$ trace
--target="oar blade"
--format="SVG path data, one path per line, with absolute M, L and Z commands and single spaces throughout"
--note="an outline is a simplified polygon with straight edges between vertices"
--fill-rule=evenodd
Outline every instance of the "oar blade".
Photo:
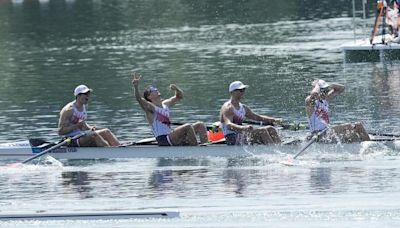
M 6 167 L 9 168 L 19 168 L 24 164 L 20 162 L 16 162 L 16 163 L 7 164 Z
M 287 159 L 287 160 L 280 161 L 279 163 L 285 166 L 292 167 L 314 167 L 319 164 L 319 162 L 313 161 L 291 159 Z
M 281 164 L 287 166 L 293 166 L 298 165 L 298 160 L 296 160 L 291 157 L 288 158 L 284 160 L 279 162 Z

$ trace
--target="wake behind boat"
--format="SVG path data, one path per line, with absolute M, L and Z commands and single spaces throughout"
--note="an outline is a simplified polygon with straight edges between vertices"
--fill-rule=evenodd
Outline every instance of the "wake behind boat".
M 165 157 L 175 158 L 214 157 L 230 157 L 247 156 L 278 153 L 293 154 L 301 149 L 307 142 L 296 141 L 293 143 L 288 143 L 268 145 L 227 146 L 226 144 L 213 144 L 201 146 L 184 146 L 172 147 L 158 146 L 153 144 L 149 145 L 136 145 L 121 147 L 69 147 L 63 146 L 50 151 L 48 154 L 57 159 L 101 159 L 124 158 L 161 158 Z M 367 141 L 359 143 L 341 144 L 329 144 L 315 143 L 306 151 L 311 152 L 340 153 L 358 153 L 373 148 L 390 148 L 393 150 L 400 150 L 400 142 L 391 138 L 378 139 L 376 138 L 371 141 Z M 51 146 L 46 144 L 32 145 L 29 140 L 17 142 L 0 144 L 0 159 L 14 159 L 21 160 L 35 155 L 43 151 Z

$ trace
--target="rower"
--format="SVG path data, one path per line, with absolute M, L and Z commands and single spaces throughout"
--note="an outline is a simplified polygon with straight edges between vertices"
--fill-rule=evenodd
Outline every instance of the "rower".
M 394 38 L 399 36 L 398 31 L 400 23 L 400 16 L 399 18 L 400 12 L 399 10 L 400 6 L 400 0 L 393 0 L 389 2 L 392 3 L 393 3 L 393 8 L 392 8 L 389 6 L 386 7 L 386 22 L 389 26 L 391 28 L 391 32 Z
M 153 86 L 148 86 L 144 93 L 142 98 L 139 91 L 139 83 L 142 77 L 134 72 L 132 82 L 134 89 L 134 96 L 145 113 L 146 118 L 150 126 L 159 146 L 192 146 L 199 145 L 196 136 L 198 134 L 201 144 L 208 142 L 206 126 L 201 122 L 197 122 L 193 124 L 184 124 L 174 129 L 171 128 L 170 113 L 170 108 L 181 100 L 183 99 L 183 93 L 181 89 L 174 84 L 170 84 L 170 90 L 176 94 L 170 98 L 165 100 L 161 100 L 161 95 L 157 88 Z
M 345 89 L 344 85 L 337 83 L 328 83 L 325 81 L 320 79 L 312 82 L 312 89 L 309 96 L 305 99 L 306 111 L 308 117 L 310 130 L 312 134 L 316 134 L 329 127 L 330 122 L 329 113 L 329 105 L 328 101 L 331 101 L 339 95 L 343 93 Z M 364 127 L 361 123 L 357 122 L 358 123 L 348 123 L 334 126 L 327 130 L 320 139 L 319 141 L 335 143 L 339 142 L 348 143 L 366 141 L 370 140 L 369 136 Z
M 280 125 L 283 120 L 280 119 L 258 114 L 252 111 L 248 106 L 243 104 L 240 102 L 244 95 L 248 85 L 244 85 L 241 81 L 233 81 L 229 87 L 230 99 L 222 105 L 220 112 L 220 121 L 222 124 L 222 128 L 227 145 L 237 145 L 250 143 L 261 144 L 274 144 L 281 143 L 281 140 L 275 128 L 271 126 L 268 126 L 255 129 L 250 125 L 243 126 L 242 124 L 245 118 L 260 122 L 266 125 Z
M 73 141 L 69 146 L 82 147 L 98 147 L 119 146 L 120 144 L 118 140 L 110 130 L 106 128 L 98 129 L 94 126 L 88 125 L 86 121 L 87 119 L 87 106 L 91 93 L 94 90 L 88 88 L 86 85 L 80 85 L 75 88 L 74 92 L 75 100 L 71 102 L 64 106 L 60 112 L 60 115 L 58 127 L 58 134 L 64 138 L 68 137 L 72 137 L 80 134 L 86 130 L 86 135 L 83 136 Z

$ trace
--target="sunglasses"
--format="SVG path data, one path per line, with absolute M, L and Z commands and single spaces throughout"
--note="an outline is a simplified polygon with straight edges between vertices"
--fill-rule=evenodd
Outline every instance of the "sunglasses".
M 245 88 L 241 89 L 237 89 L 234 91 L 245 92 Z
M 320 92 L 324 94 L 327 94 L 329 92 L 329 88 L 323 88 L 325 89 L 320 89 Z
M 154 92 L 158 92 L 158 89 L 156 87 L 152 86 L 151 85 L 148 89 L 148 90 L 150 93 Z
M 90 91 L 89 91 L 85 93 L 80 93 L 77 95 L 84 95 L 89 96 L 90 95 Z

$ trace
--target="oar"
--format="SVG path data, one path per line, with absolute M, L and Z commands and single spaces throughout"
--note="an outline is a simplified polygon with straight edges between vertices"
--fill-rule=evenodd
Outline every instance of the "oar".
M 284 129 L 297 131 L 298 130 L 308 129 L 308 126 L 304 124 L 300 123 L 292 122 L 294 123 L 281 123 L 280 126 Z M 272 124 L 264 124 L 263 122 L 259 122 L 248 120 L 244 120 L 243 123 L 255 125 L 266 126 L 272 126 Z
M 391 142 L 399 140 L 395 138 L 373 138 L 375 139 L 371 139 L 368 141 L 381 142 Z
M 383 14 L 384 6 L 382 2 L 383 1 L 378 1 L 377 5 L 377 9 L 378 13 L 375 19 L 374 26 L 371 35 L 370 39 L 370 43 L 372 46 L 375 35 L 378 30 L 380 21 Z
M 318 141 L 319 137 L 326 132 L 329 128 L 327 127 L 316 135 L 314 135 L 308 143 L 292 157 L 290 158 L 286 161 L 281 161 L 280 163 L 284 165 L 292 166 L 295 165 L 294 160 L 303 153 L 308 148 L 314 143 L 317 141 Z
M 176 122 L 174 122 L 170 124 L 177 126 L 181 126 L 187 123 Z M 206 125 L 206 129 L 208 130 L 212 130 L 216 127 L 214 126 L 212 126 Z M 218 122 L 219 124 L 219 121 Z
M 21 162 L 21 164 L 24 164 L 32 160 L 42 156 L 53 150 L 58 148 L 68 143 L 68 144 L 72 142 L 72 141 L 77 139 L 85 135 L 87 133 L 83 132 L 71 138 L 67 138 L 62 141 L 59 143 L 37 154 Z
M 151 138 L 147 138 L 134 142 L 128 142 L 121 145 L 118 147 L 125 147 L 139 145 L 147 145 L 152 144 L 157 142 L 155 137 L 149 137 Z
M 298 130 L 308 129 L 308 126 L 304 124 L 300 123 L 296 123 L 294 122 L 292 123 L 282 123 L 280 126 L 284 129 L 297 131 Z M 249 120 L 244 120 L 243 123 L 255 125 L 266 126 L 273 126 L 270 124 L 266 124 L 262 122 L 258 122 Z M 216 125 L 220 124 L 220 122 L 218 121 L 214 123 L 213 126 L 206 125 L 207 130 L 214 130 Z M 173 122 L 172 125 L 180 126 L 184 124 L 184 123 L 177 122 Z
M 390 137 L 397 138 L 399 138 L 400 136 L 399 134 L 380 133 L 370 132 L 367 133 L 374 136 Z
M 299 156 L 309 147 L 315 142 L 319 140 L 320 136 L 326 132 L 329 128 L 328 127 L 326 128 L 317 134 L 313 136 L 309 142 L 298 152 L 291 158 L 295 159 Z

